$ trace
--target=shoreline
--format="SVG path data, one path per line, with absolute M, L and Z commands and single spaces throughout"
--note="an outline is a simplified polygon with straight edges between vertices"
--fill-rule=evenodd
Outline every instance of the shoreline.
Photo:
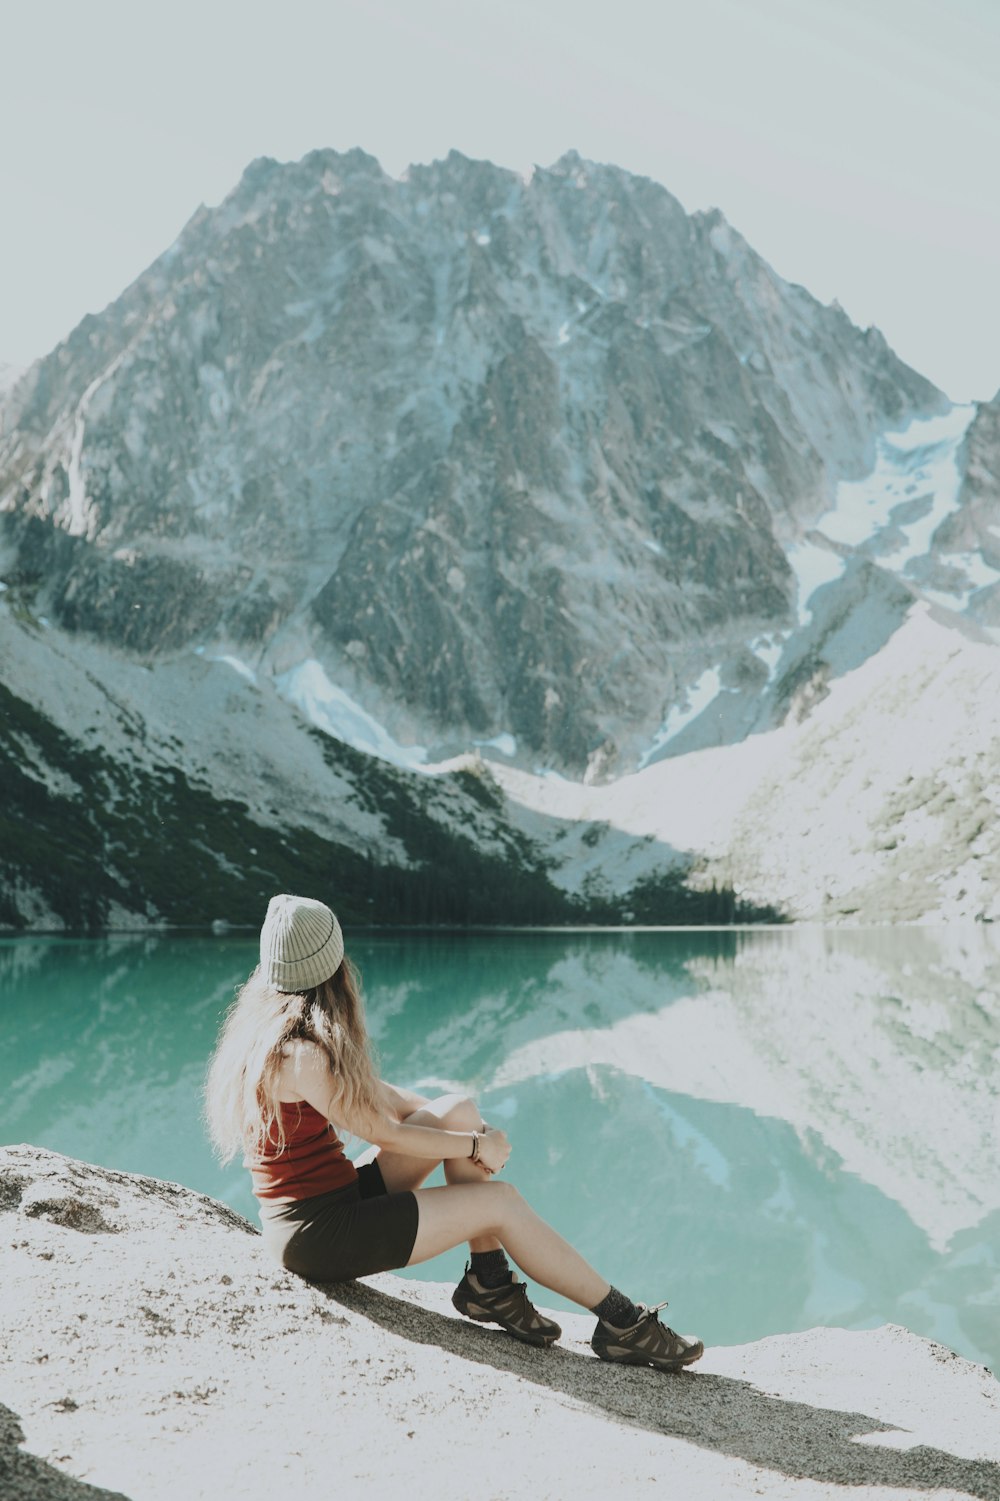
M 935 916 L 931 919 L 852 923 L 790 918 L 787 922 L 744 922 L 728 924 L 499 924 L 349 924 L 350 933 L 362 936 L 391 936 L 402 933 L 432 936 L 484 936 L 504 934 L 531 935 L 669 933 L 713 933 L 830 931 L 840 933 L 894 932 L 901 930 L 955 931 L 993 926 L 993 918 L 976 916 L 960 921 Z M 0 924 L 0 941 L 44 937 L 78 940 L 112 937 L 186 936 L 222 938 L 259 933 L 259 924 L 219 923 L 200 926 L 162 923 L 93 929 L 31 928 L 16 929 Z

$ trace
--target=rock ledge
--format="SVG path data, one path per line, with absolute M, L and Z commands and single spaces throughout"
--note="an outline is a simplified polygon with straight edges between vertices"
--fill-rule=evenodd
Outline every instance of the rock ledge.
M 605 1497 L 611 1491 L 724 1498 L 757 1495 L 811 1498 L 841 1495 L 846 1484 L 863 1497 L 1000 1497 L 1000 1385 L 987 1371 L 895 1326 L 861 1332 L 821 1329 L 711 1350 L 696 1369 L 673 1377 L 601 1365 L 589 1351 L 590 1319 L 559 1316 L 567 1333 L 560 1345 L 541 1353 L 455 1317 L 446 1288 L 383 1275 L 357 1284 L 307 1285 L 267 1262 L 254 1227 L 224 1205 L 172 1183 L 99 1168 L 24 1145 L 0 1150 L 0 1492 L 6 1501 L 74 1501 L 113 1496 L 135 1501 L 190 1501 L 294 1495 L 297 1501 L 404 1494 L 409 1498 Z

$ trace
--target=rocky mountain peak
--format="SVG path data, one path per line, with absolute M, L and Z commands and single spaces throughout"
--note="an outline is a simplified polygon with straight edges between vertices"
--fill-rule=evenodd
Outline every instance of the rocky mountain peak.
M 87 320 L 19 385 L 0 416 L 0 544 L 5 568 L 60 625 L 151 659 L 197 648 L 236 652 L 264 673 L 291 674 L 308 661 L 401 739 L 449 750 L 506 735 L 525 763 L 608 774 L 631 767 L 666 714 L 710 663 L 738 676 L 752 670 L 747 643 L 792 619 L 796 585 L 784 550 L 826 507 L 837 481 L 870 468 L 876 434 L 909 414 L 943 409 L 943 395 L 843 316 L 777 276 L 717 211 L 690 216 L 660 184 L 568 153 L 530 178 L 455 153 L 392 180 L 365 151 L 316 151 L 294 164 L 259 158 L 218 208 L 199 210 L 170 249 L 103 314 Z

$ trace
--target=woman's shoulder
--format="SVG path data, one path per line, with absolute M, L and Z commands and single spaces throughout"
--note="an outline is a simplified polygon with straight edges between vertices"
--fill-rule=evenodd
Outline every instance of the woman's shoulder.
M 323 1085 L 329 1092 L 330 1070 L 328 1056 L 317 1043 L 309 1039 L 292 1039 L 284 1047 L 278 1078 L 279 1092 L 283 1100 L 295 1100 L 308 1097 Z
M 299 1037 L 295 1037 L 285 1041 L 282 1046 L 282 1059 L 306 1059 L 314 1057 L 318 1060 L 323 1060 L 326 1056 L 322 1047 L 314 1039 Z

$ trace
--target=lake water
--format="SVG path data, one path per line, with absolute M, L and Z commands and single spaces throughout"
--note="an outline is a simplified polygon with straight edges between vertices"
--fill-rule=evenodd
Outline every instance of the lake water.
M 386 1079 L 430 1093 L 457 1089 L 477 1095 L 486 1118 L 507 1128 L 514 1146 L 507 1175 L 613 1281 L 647 1303 L 670 1298 L 669 1320 L 711 1342 L 731 1344 L 819 1324 L 860 1328 L 895 1321 L 1000 1371 L 1000 944 L 988 927 L 958 929 L 706 931 L 347 936 L 365 977 L 369 1021 Z M 255 1216 L 245 1170 L 214 1163 L 199 1121 L 201 1084 L 221 1014 L 255 960 L 255 940 L 249 936 L 0 940 L 0 987 L 5 1043 L 0 1070 L 0 1140 L 29 1142 L 97 1163 L 179 1181 Z M 459 1277 L 465 1258 L 459 1250 L 415 1272 L 438 1281 Z

